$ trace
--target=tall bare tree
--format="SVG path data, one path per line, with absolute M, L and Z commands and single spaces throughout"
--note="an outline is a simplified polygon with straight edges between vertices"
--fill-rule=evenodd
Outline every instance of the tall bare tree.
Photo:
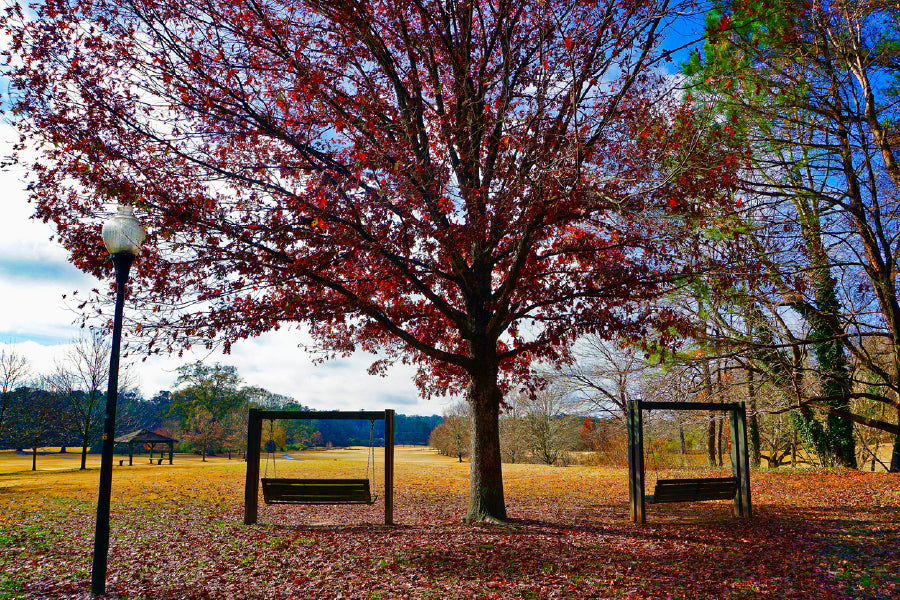
M 0 438 L 2 438 L 6 421 L 9 417 L 12 393 L 19 387 L 23 385 L 29 375 L 29 366 L 26 358 L 13 350 L 1 349 L 0 354 Z
M 504 462 L 513 463 L 525 461 L 528 451 L 528 446 L 525 433 L 524 414 L 524 407 L 518 394 L 509 394 L 506 400 L 504 409 L 499 421 L 500 433 L 501 454 Z
M 576 448 L 580 441 L 582 422 L 581 417 L 573 417 L 569 412 L 573 407 L 571 400 L 558 389 L 552 387 L 531 393 L 526 393 L 521 396 L 524 415 L 523 420 L 525 436 L 533 458 L 537 461 L 549 465 L 565 463 L 570 452 Z
M 473 425 L 470 407 L 467 403 L 459 402 L 444 410 L 444 423 L 447 427 L 447 433 L 448 453 L 452 455 L 458 456 L 461 463 L 463 456 L 468 456 L 471 450 Z
M 584 336 L 575 346 L 575 361 L 547 374 L 559 392 L 567 395 L 573 401 L 580 402 L 580 411 L 596 414 L 608 414 L 623 420 L 628 402 L 639 396 L 643 378 L 657 368 L 645 359 L 642 351 L 620 340 L 607 340 L 595 335 Z
M 687 69 L 706 104 L 717 100 L 736 134 L 754 148 L 753 172 L 740 183 L 747 194 L 765 199 L 758 220 L 774 224 L 774 236 L 794 232 L 785 252 L 773 256 L 768 273 L 775 293 L 810 325 L 803 343 L 814 352 L 818 382 L 811 394 L 796 398 L 796 421 L 808 442 L 826 451 L 834 463 L 856 467 L 853 426 L 873 428 L 895 436 L 891 470 L 900 471 L 900 297 L 898 291 L 900 162 L 897 126 L 900 109 L 896 85 L 900 23 L 896 2 L 794 2 L 774 0 L 762 4 L 730 1 L 719 3 L 708 19 L 708 42 L 703 55 L 697 54 Z M 858 400 L 882 404 L 887 411 L 859 412 Z M 883 341 L 884 352 L 873 356 L 868 350 L 872 337 Z M 863 367 L 867 382 L 852 379 L 852 361 Z
M 48 387 L 63 400 L 67 408 L 65 422 L 66 430 L 78 438 L 81 448 L 81 470 L 86 469 L 86 459 L 89 448 L 97 439 L 101 431 L 105 405 L 105 391 L 109 378 L 110 343 L 109 338 L 95 331 L 75 340 L 70 350 L 55 366 L 52 374 L 48 379 Z M 126 368 L 120 368 L 119 380 L 121 389 L 128 388 L 130 380 Z

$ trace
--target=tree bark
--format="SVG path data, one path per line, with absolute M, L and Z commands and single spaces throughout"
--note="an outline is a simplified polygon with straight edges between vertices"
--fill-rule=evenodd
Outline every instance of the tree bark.
M 715 412 L 708 412 L 707 437 L 707 454 L 708 466 L 712 467 L 716 467 L 716 429 Z
M 81 457 L 80 470 L 86 470 L 86 458 L 88 447 L 88 443 L 82 443 Z
M 717 425 L 717 467 L 724 467 L 724 420 L 720 417 L 716 417 Z
M 707 434 L 707 456 L 708 464 L 711 468 L 716 466 L 716 441 L 715 412 L 711 411 L 708 413 Z M 704 360 L 702 364 L 703 382 L 706 395 L 706 401 L 712 402 L 714 393 L 713 388 L 709 364 L 709 360 Z
M 716 416 L 717 426 L 717 466 L 721 468 L 724 466 L 724 447 L 724 420 L 721 415 Z M 717 365 L 716 376 L 716 390 L 720 392 L 723 388 L 722 381 L 722 376 L 723 370 L 720 365 Z
M 760 437 L 758 417 L 756 411 L 756 394 L 755 375 L 752 369 L 747 369 L 748 401 L 750 412 L 748 423 L 750 461 L 752 468 L 759 468 L 761 461 Z
M 891 460 L 889 470 L 889 472 L 900 472 L 900 434 L 895 435 Z M 900 425 L 900 409 L 898 409 L 898 425 Z
M 502 466 L 499 439 L 499 409 L 502 395 L 497 383 L 497 369 L 488 368 L 471 376 L 467 391 L 467 399 L 472 407 L 473 439 L 470 468 L 470 488 L 469 503 L 466 520 L 470 522 L 504 520 L 506 515 L 502 478 Z
M 822 240 L 819 205 L 799 195 L 793 202 L 801 216 L 800 224 L 810 257 L 810 273 L 816 306 L 810 306 L 804 301 L 795 302 L 794 308 L 811 326 L 810 335 L 822 380 L 822 395 L 830 398 L 828 403 L 831 408 L 848 410 L 849 400 L 848 395 L 852 389 L 848 363 L 842 338 L 844 332 L 840 324 L 841 305 L 837 296 L 836 283 L 832 277 L 830 260 Z M 828 413 L 824 428 L 811 423 L 805 423 L 804 430 L 807 441 L 826 451 L 829 456 L 821 459 L 851 468 L 856 468 L 855 446 L 852 423 L 840 415 Z M 812 413 L 805 413 L 802 418 L 807 421 L 817 419 Z
M 900 472 L 900 436 L 897 436 L 894 441 L 892 455 L 889 472 L 893 473 Z

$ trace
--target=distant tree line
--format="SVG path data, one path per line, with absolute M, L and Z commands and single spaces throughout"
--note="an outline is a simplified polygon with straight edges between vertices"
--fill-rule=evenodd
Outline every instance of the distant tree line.
M 102 335 L 90 335 L 75 341 L 71 351 L 56 363 L 50 374 L 34 375 L 26 359 L 14 351 L 0 350 L 0 447 L 30 452 L 35 470 L 39 448 L 58 447 L 61 452 L 77 447 L 81 455 L 81 468 L 85 469 L 87 453 L 98 451 L 106 400 L 109 358 L 109 344 Z M 258 387 L 246 386 L 235 367 L 220 364 L 208 365 L 200 361 L 178 367 L 175 389 L 161 391 L 148 399 L 131 387 L 128 368 L 119 376 L 122 385 L 117 398 L 116 436 L 142 429 L 152 430 L 179 440 L 178 450 L 199 453 L 204 461 L 208 455 L 243 453 L 247 443 L 248 408 L 255 407 L 300 410 L 312 410 L 293 399 Z M 294 449 L 322 446 L 368 445 L 373 437 L 375 445 L 384 445 L 384 421 L 377 421 L 371 436 L 369 421 L 277 421 L 264 426 L 263 441 L 273 439 L 275 448 Z M 427 444 L 429 432 L 442 420 L 439 416 L 424 417 L 396 415 L 395 438 L 397 444 Z
M 571 407 L 565 402 L 565 398 L 547 390 L 535 394 L 517 393 L 507 398 L 506 407 L 500 418 L 500 433 L 502 462 L 512 463 L 533 462 L 551 465 L 567 466 L 575 460 L 574 452 L 592 449 L 589 443 L 581 434 L 583 425 L 581 417 L 565 412 Z M 462 402 L 449 407 L 444 414 L 444 421 L 432 431 L 428 444 L 442 454 L 456 457 L 461 461 L 470 454 L 472 439 L 472 420 L 468 405 Z
M 751 466 L 772 469 L 782 467 L 832 467 L 846 463 L 870 470 L 892 470 L 893 434 L 881 429 L 857 424 L 843 432 L 838 444 L 836 429 L 829 435 L 825 413 L 807 414 L 792 408 L 799 386 L 805 386 L 803 393 L 812 394 L 824 384 L 816 374 L 815 357 L 793 348 L 761 348 L 748 360 L 716 353 L 708 339 L 663 357 L 650 354 L 622 339 L 611 341 L 588 335 L 577 343 L 574 362 L 542 374 L 548 385 L 537 392 L 507 394 L 500 418 L 501 452 L 504 462 L 534 462 L 563 465 L 575 462 L 624 466 L 627 458 L 625 416 L 629 400 L 680 402 L 746 403 L 748 420 L 747 429 Z M 644 414 L 644 439 L 648 465 L 727 467 L 731 445 L 728 421 L 720 411 L 654 411 Z M 463 459 L 469 455 L 471 440 L 471 420 L 467 406 L 460 404 L 446 410 L 443 423 L 432 432 L 429 444 L 443 454 Z M 853 409 L 876 420 L 887 418 L 879 401 L 859 398 L 853 402 Z M 864 378 L 861 365 L 851 363 L 855 377 Z M 848 447 L 854 451 L 843 461 L 841 452 Z
M 275 448 L 286 450 L 323 447 L 367 446 L 371 444 L 378 447 L 383 447 L 385 443 L 385 424 L 383 420 L 377 420 L 372 423 L 366 420 L 316 420 L 304 421 L 275 419 L 274 422 L 267 421 L 263 422 L 262 443 L 271 440 L 275 442 Z M 427 445 L 432 430 L 443 422 L 443 418 L 437 415 L 427 416 L 409 416 L 398 413 L 395 417 L 394 441 L 396 445 Z M 283 410 L 311 410 L 302 405 L 292 401 L 281 404 L 268 404 L 267 407 Z

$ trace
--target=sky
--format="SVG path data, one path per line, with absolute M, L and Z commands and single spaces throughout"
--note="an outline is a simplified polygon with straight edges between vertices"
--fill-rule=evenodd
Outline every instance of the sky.
M 372 361 L 371 355 L 362 354 L 314 365 L 309 354 L 298 345 L 311 342 L 302 330 L 284 328 L 256 338 L 236 343 L 229 355 L 201 350 L 178 356 L 153 356 L 144 361 L 131 361 L 131 376 L 144 396 L 149 398 L 159 391 L 174 389 L 178 366 L 198 360 L 211 364 L 218 362 L 236 367 L 246 384 L 291 397 L 316 410 L 381 410 L 391 407 L 401 414 L 416 415 L 441 414 L 447 406 L 458 399 L 442 398 L 427 400 L 420 398 L 413 382 L 414 369 L 408 366 L 396 366 L 384 377 L 368 375 L 366 369 Z M 70 265 L 66 250 L 50 239 L 54 232 L 51 226 L 30 218 L 32 208 L 27 199 L 24 168 L 15 167 L 0 171 L 0 328 L 0 349 L 14 350 L 28 359 L 33 377 L 49 373 L 70 349 L 72 341 L 84 332 L 75 322 L 79 316 L 72 303 L 62 299 L 78 289 L 82 297 L 101 282 Z M 11 125 L 0 123 L 0 156 L 7 156 L 17 135 Z M 113 279 L 112 263 L 108 278 Z

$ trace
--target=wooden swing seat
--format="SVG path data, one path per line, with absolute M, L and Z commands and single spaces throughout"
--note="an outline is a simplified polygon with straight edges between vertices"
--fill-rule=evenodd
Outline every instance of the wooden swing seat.
M 302 479 L 280 478 L 261 478 L 265 504 L 373 504 L 375 500 L 371 493 L 369 479 Z
M 652 504 L 717 500 L 734 500 L 737 493 L 739 482 L 736 477 L 726 477 L 722 478 L 674 479 L 657 480 L 653 495 L 645 496 L 645 501 Z

